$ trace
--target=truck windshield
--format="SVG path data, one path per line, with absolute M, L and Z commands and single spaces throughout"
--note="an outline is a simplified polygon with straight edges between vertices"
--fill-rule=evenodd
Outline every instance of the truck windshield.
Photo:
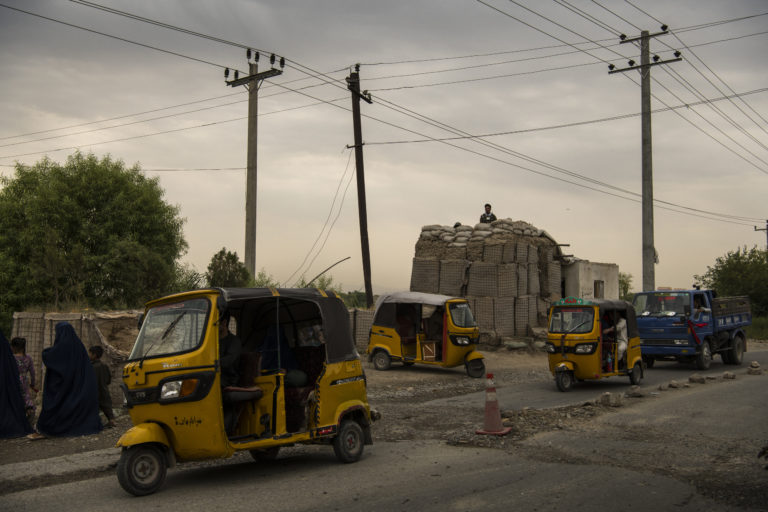
M 691 304 L 688 292 L 653 292 L 636 294 L 633 301 L 633 305 L 637 316 L 646 317 L 650 316 L 654 317 L 679 316 L 684 314 L 685 306 Z
M 189 351 L 196 348 L 201 344 L 205 334 L 206 322 L 210 308 L 210 302 L 204 298 L 198 298 L 170 304 L 165 304 L 151 308 L 147 313 L 129 359 L 134 360 Z
M 557 307 L 553 309 L 550 321 L 549 328 L 549 333 L 567 333 L 584 334 L 589 333 L 593 330 L 594 316 L 594 308 L 590 307 Z
M 449 310 L 453 323 L 458 327 L 476 327 L 476 322 L 468 303 L 464 302 L 459 302 L 457 303 L 449 303 Z

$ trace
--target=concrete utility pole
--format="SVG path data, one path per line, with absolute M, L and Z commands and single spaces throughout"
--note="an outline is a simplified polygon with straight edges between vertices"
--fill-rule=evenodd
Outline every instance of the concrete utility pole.
M 766 249 L 768 252 L 768 220 L 766 220 L 766 224 L 765 228 L 758 228 L 755 226 L 754 225 L 754 230 L 757 231 L 765 231 L 766 233 Z
M 234 74 L 234 80 L 228 82 L 229 68 L 225 69 L 225 83 L 232 87 L 244 85 L 249 93 L 247 167 L 246 185 L 245 246 L 245 265 L 252 276 L 256 277 L 256 247 L 257 185 L 257 144 L 258 90 L 263 80 L 282 74 L 285 62 L 283 57 L 279 61 L 281 69 L 272 68 L 259 74 L 258 70 L 259 52 L 255 52 L 254 61 L 251 62 L 251 49 L 246 51 L 249 64 L 249 76 L 238 78 L 238 70 Z M 271 67 L 275 64 L 276 57 L 273 53 L 270 57 Z
M 370 94 L 366 91 L 360 93 L 359 64 L 357 64 L 354 71 L 347 78 L 348 88 L 351 92 L 352 97 L 354 142 L 356 166 L 359 218 L 364 278 L 366 294 L 367 307 L 371 308 L 373 304 L 373 297 L 371 281 L 371 272 L 369 248 L 364 172 L 363 147 L 361 130 L 360 99 L 372 104 Z
M 654 243 L 652 156 L 650 74 L 651 66 L 673 62 L 681 60 L 679 52 L 675 52 L 675 59 L 662 60 L 656 55 L 652 58 L 655 62 L 651 63 L 649 43 L 651 37 L 668 34 L 667 26 L 663 24 L 661 32 L 650 35 L 648 31 L 642 31 L 639 38 L 628 39 L 622 34 L 620 43 L 626 43 L 640 41 L 641 57 L 641 63 L 638 67 L 633 60 L 628 61 L 629 68 L 615 69 L 614 65 L 609 65 L 609 74 L 639 69 L 641 77 L 641 143 L 642 177 L 642 291 L 655 290 L 655 265 L 658 261 Z

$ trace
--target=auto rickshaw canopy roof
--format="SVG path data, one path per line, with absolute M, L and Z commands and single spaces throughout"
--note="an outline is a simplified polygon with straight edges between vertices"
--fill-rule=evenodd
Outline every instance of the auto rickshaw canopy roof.
M 410 303 L 423 304 L 435 306 L 443 306 L 448 300 L 461 299 L 460 297 L 456 297 L 444 295 L 407 291 L 394 292 L 389 294 L 381 295 L 377 301 L 375 310 L 377 310 L 381 304 L 388 303 Z

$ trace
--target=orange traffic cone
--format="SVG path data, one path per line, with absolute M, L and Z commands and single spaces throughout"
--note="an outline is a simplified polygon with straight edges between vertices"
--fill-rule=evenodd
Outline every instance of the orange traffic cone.
M 488 373 L 486 377 L 486 400 L 485 413 L 484 428 L 476 431 L 476 434 L 491 435 L 506 435 L 511 431 L 511 427 L 502 427 L 500 411 L 497 398 L 493 374 Z

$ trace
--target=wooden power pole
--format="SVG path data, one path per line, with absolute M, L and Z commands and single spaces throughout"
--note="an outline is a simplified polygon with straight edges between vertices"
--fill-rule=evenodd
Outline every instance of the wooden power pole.
M 251 63 L 251 57 L 252 53 L 250 49 L 246 51 L 249 64 L 249 76 L 239 78 L 236 70 L 233 81 L 227 81 L 230 69 L 225 69 L 225 83 L 232 87 L 244 85 L 249 91 L 247 161 L 245 219 L 245 265 L 252 276 L 256 277 L 256 250 L 257 182 L 258 98 L 258 90 L 263 80 L 282 74 L 285 62 L 284 58 L 280 58 L 279 64 L 281 69 L 272 68 L 259 74 L 258 69 L 259 54 L 257 50 Z M 273 53 L 270 57 L 271 67 L 275 64 L 276 57 Z
M 651 34 L 647 31 L 642 31 L 640 37 L 629 39 L 622 35 L 620 43 L 627 43 L 640 41 L 641 57 L 641 62 L 638 67 L 633 59 L 628 62 L 628 67 L 621 69 L 615 69 L 614 65 L 609 65 L 609 74 L 628 71 L 636 69 L 640 71 L 641 79 L 641 147 L 642 171 L 642 291 L 655 290 L 655 265 L 657 261 L 657 254 L 654 243 L 653 194 L 653 182 L 651 114 L 650 68 L 655 65 L 668 63 L 682 60 L 679 52 L 675 52 L 675 59 L 662 60 L 655 54 L 651 63 L 649 44 L 650 38 L 668 34 L 668 27 L 664 25 L 659 33 Z
M 360 99 L 372 104 L 371 96 L 366 92 L 360 93 L 359 63 L 347 78 L 348 88 L 351 92 L 352 100 L 355 157 L 356 161 L 356 169 L 358 200 L 359 220 L 364 278 L 367 305 L 370 309 L 373 305 L 373 297 L 371 281 L 371 272 L 367 220 L 367 214 L 364 173 L 363 146 L 361 128 Z

